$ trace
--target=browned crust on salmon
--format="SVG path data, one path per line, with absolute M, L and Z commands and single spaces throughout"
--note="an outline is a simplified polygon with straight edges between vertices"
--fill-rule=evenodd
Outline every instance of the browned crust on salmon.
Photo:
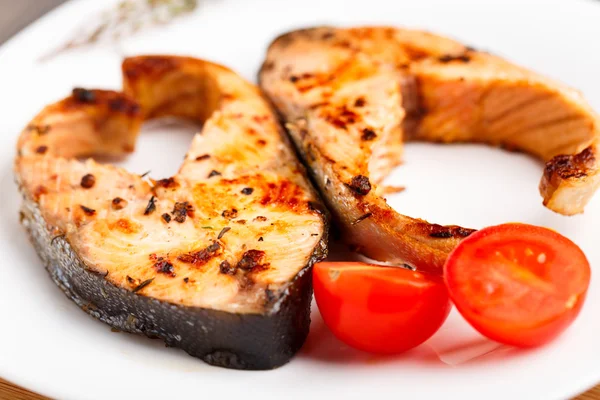
M 225 67 L 202 60 L 172 56 L 138 56 L 123 61 L 124 92 L 75 89 L 70 96 L 43 109 L 22 132 L 18 140 L 14 171 L 24 200 L 22 220 L 46 266 L 57 283 L 77 303 L 98 309 L 92 314 L 118 328 L 157 336 L 213 364 L 235 368 L 254 369 L 272 368 L 287 362 L 302 344 L 308 332 L 311 291 L 309 267 L 326 256 L 327 216 L 317 204 L 321 201 L 311 185 L 273 111 L 258 89 Z M 186 118 L 202 124 L 176 176 L 156 180 L 86 158 L 95 155 L 119 156 L 133 151 L 142 121 L 165 116 Z M 172 305 L 178 316 L 156 327 L 151 301 L 163 310 Z M 128 309 L 143 328 L 125 322 L 120 310 Z M 253 336 L 259 347 L 249 348 Z M 119 297 L 101 299 L 108 292 Z M 245 339 L 232 339 L 237 335 L 247 335 Z
M 349 28 L 317 27 L 288 32 L 276 38 L 270 46 L 259 76 L 261 86 L 282 115 L 290 133 L 312 171 L 348 242 L 368 256 L 380 260 L 392 262 L 407 262 L 421 269 L 439 271 L 449 251 L 474 230 L 453 226 L 445 227 L 399 214 L 388 206 L 382 196 L 384 189 L 377 187 L 386 175 L 401 162 L 402 141 L 415 140 L 445 143 L 478 142 L 529 153 L 547 162 L 540 187 L 545 206 L 564 215 L 580 213 L 599 185 L 597 155 L 598 117 L 578 92 L 488 53 L 478 51 L 456 41 L 430 33 L 390 27 L 369 27 Z

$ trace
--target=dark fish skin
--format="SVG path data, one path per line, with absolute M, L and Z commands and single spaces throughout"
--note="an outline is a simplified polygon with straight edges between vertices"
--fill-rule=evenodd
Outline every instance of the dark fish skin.
M 55 283 L 84 311 L 120 331 L 140 334 L 161 340 L 217 367 L 251 370 L 272 369 L 287 363 L 303 344 L 309 331 L 312 293 L 311 266 L 326 257 L 329 218 L 274 113 L 257 88 L 227 68 L 204 60 L 174 56 L 138 56 L 123 60 L 123 92 L 77 89 L 68 97 L 45 107 L 22 132 L 17 144 L 15 179 L 23 198 L 20 218 L 37 252 Z M 132 153 L 142 121 L 165 116 L 188 118 L 202 125 L 201 132 L 196 134 L 177 175 L 157 181 L 141 179 L 140 175 L 83 157 Z
M 92 316 L 119 330 L 161 339 L 169 346 L 179 348 L 211 365 L 228 368 L 246 370 L 266 370 L 275 368 L 287 363 L 302 346 L 309 332 L 310 320 L 310 307 L 312 296 L 312 265 L 327 255 L 327 230 L 306 266 L 296 276 L 278 298 L 271 299 L 263 314 L 238 314 L 195 307 L 188 307 L 157 300 L 120 288 L 105 280 L 102 275 L 88 269 L 72 250 L 68 242 L 62 236 L 53 238 L 35 203 L 24 196 L 21 212 L 21 221 L 51 277 L 61 290 L 83 310 Z

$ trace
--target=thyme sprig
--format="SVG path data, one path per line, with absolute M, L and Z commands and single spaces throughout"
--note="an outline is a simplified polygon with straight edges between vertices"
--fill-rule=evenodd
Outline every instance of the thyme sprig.
M 67 42 L 42 57 L 40 61 L 46 61 L 68 51 L 78 48 L 91 46 L 98 43 L 114 43 L 122 39 L 133 35 L 143 30 L 153 27 L 167 24 L 179 17 L 193 12 L 198 6 L 199 0 L 121 0 L 114 8 L 106 10 L 82 25 Z

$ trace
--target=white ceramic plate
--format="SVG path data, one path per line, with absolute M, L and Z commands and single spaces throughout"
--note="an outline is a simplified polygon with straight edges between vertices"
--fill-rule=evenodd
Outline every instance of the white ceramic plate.
M 340 398 L 556 399 L 571 397 L 600 381 L 600 282 L 595 273 L 587 302 L 579 319 L 560 339 L 541 349 L 522 351 L 500 346 L 480 337 L 455 313 L 429 342 L 401 357 L 383 359 L 355 352 L 334 339 L 324 326 L 315 309 L 309 342 L 291 363 L 275 371 L 247 372 L 214 368 L 175 349 L 166 349 L 160 342 L 126 334 L 112 333 L 109 328 L 80 311 L 50 280 L 18 223 L 19 198 L 12 177 L 13 148 L 19 131 L 42 106 L 66 95 L 73 86 L 119 88 L 121 56 L 142 53 L 174 53 L 198 56 L 226 64 L 253 81 L 269 41 L 279 33 L 296 27 L 320 24 L 389 24 L 423 28 L 453 36 L 482 49 L 487 49 L 581 89 L 595 108 L 600 110 L 600 53 L 594 45 L 600 36 L 600 3 L 592 0 L 452 0 L 399 1 L 385 0 L 295 0 L 204 0 L 199 11 L 175 24 L 143 33 L 114 46 L 75 51 L 41 64 L 38 58 L 64 41 L 76 25 L 115 2 L 80 0 L 67 3 L 0 48 L 0 260 L 0 376 L 38 392 L 61 399 L 172 398 L 238 398 L 251 399 Z M 582 216 L 567 218 L 544 209 L 537 188 L 542 165 L 528 157 L 479 146 L 440 146 L 412 143 L 406 150 L 406 163 L 392 174 L 390 181 L 409 189 L 392 197 L 391 204 L 403 213 L 439 223 L 453 223 L 476 228 L 508 221 L 520 221 L 552 227 L 580 244 L 595 270 L 600 268 L 600 196 L 596 196 Z M 183 128 L 175 132 L 155 127 L 142 134 L 138 151 L 122 164 L 138 173 L 151 169 L 154 177 L 163 177 L 175 173 L 192 135 Z

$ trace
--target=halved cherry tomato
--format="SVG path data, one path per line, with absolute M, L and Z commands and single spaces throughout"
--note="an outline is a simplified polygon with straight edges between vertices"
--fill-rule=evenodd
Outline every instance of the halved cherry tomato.
M 568 327 L 578 314 L 583 304 L 590 280 L 590 266 L 584 254 L 576 244 L 554 231 L 545 228 L 523 224 L 505 224 L 480 230 L 462 241 L 450 255 L 444 267 L 445 278 L 451 298 L 459 311 L 470 324 L 487 337 L 506 344 L 526 347 L 540 345 L 556 337 Z
M 355 262 L 325 262 L 315 265 L 313 275 L 315 297 L 322 316 L 326 324 L 337 337 L 348 345 L 364 351 L 383 354 L 392 354 L 402 352 L 421 344 L 435 333 L 446 319 L 451 308 L 451 304 L 442 278 L 421 273 L 402 268 L 386 267 Z

